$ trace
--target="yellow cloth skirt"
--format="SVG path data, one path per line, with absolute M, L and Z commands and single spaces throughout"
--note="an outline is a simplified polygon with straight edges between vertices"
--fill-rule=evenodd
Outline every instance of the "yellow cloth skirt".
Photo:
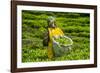
M 59 36 L 64 35 L 63 31 L 59 28 L 48 28 L 49 32 L 49 39 L 50 39 L 48 43 L 48 57 L 49 59 L 53 58 L 54 55 L 53 50 L 53 39 L 52 41 L 53 36 Z

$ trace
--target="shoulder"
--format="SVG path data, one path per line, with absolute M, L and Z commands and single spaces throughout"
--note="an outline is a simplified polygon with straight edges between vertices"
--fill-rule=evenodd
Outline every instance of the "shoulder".
M 62 30 L 61 29 L 57 27 L 56 29 L 58 30 Z

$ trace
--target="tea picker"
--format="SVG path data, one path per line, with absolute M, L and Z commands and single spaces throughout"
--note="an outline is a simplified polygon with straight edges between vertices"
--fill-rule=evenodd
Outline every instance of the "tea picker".
M 55 18 L 51 16 L 47 19 L 48 25 L 48 58 L 51 59 L 54 57 L 58 57 L 64 54 L 65 53 L 66 53 L 73 43 L 73 41 L 68 37 L 64 35 L 63 31 L 59 28 L 57 27 Z

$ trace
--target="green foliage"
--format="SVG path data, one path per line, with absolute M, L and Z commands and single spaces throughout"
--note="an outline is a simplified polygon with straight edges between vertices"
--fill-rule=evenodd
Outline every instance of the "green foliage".
M 70 60 L 85 60 L 90 58 L 90 45 L 89 47 L 90 43 L 90 19 L 89 14 L 83 13 L 79 13 L 63 12 L 56 12 L 40 11 L 31 11 L 23 10 L 22 13 L 22 62 L 32 62 L 49 61 L 53 61 Z M 54 58 L 50 60 L 49 58 L 48 60 L 47 51 L 47 47 L 44 47 L 43 44 L 43 38 L 46 31 L 47 33 L 47 26 L 48 28 L 47 19 L 49 16 L 53 16 L 56 17 L 56 23 L 58 27 L 62 29 L 65 35 L 69 37 L 73 40 L 73 45 L 71 46 L 71 50 L 70 50 L 63 55 L 64 56 L 58 57 L 54 57 Z
M 70 45 L 71 43 L 71 42 L 68 38 L 60 37 L 59 38 L 55 38 L 56 43 L 57 42 L 61 45 Z

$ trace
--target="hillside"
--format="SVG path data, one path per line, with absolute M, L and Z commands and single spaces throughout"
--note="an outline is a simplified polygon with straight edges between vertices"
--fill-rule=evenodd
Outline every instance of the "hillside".
M 72 39 L 74 43 L 73 42 L 72 49 L 62 56 L 60 57 L 56 57 L 53 59 L 54 61 L 69 60 L 82 60 L 89 59 L 90 57 L 90 18 L 89 14 L 81 13 L 73 13 L 69 12 L 71 13 L 65 12 L 67 13 L 61 12 L 54 12 L 38 11 L 31 11 L 23 10 L 22 13 L 22 61 L 25 62 L 31 62 L 48 61 L 52 61 L 48 59 L 47 54 L 47 47 L 44 47 L 42 42 L 43 40 L 44 35 L 47 30 L 47 19 L 49 16 L 53 16 L 56 17 L 56 22 L 57 26 L 63 30 L 64 34 Z

